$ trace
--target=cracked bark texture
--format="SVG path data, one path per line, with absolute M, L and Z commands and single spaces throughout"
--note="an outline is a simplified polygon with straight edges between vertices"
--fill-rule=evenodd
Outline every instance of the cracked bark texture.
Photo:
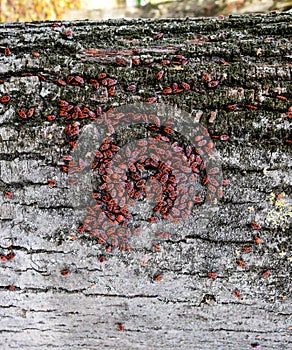
M 291 104 L 291 14 L 279 13 L 264 15 L 230 16 L 224 19 L 214 18 L 147 20 L 130 20 L 63 22 L 64 27 L 73 31 L 73 37 L 64 35 L 65 29 L 46 22 L 0 24 L 0 41 L 3 52 L 0 56 L 1 95 L 9 94 L 11 101 L 0 104 L 0 190 L 13 192 L 13 199 L 1 194 L 0 269 L 0 315 L 1 349 L 209 349 L 289 349 L 291 324 L 289 265 L 291 261 L 289 243 L 291 192 L 291 114 L 287 111 Z M 194 119 L 207 127 L 211 135 L 229 134 L 229 141 L 214 140 L 221 161 L 224 179 L 229 179 L 231 184 L 224 189 L 224 198 L 213 208 L 203 205 L 194 209 L 191 217 L 177 225 L 177 231 L 161 244 L 158 252 L 149 245 L 126 252 L 114 250 L 106 255 L 104 263 L 98 260 L 104 248 L 93 241 L 78 238 L 76 231 L 78 225 L 70 200 L 70 187 L 59 166 L 62 155 L 68 153 L 63 121 L 48 122 L 44 116 L 57 113 L 59 98 L 89 106 L 102 105 L 108 107 L 145 100 L 151 96 L 192 113 Z M 71 73 L 88 79 L 105 70 L 118 81 L 115 94 L 109 97 L 105 90 L 94 91 L 87 83 L 81 86 L 59 86 L 54 79 L 65 79 Z M 190 91 L 174 95 L 160 94 L 164 87 L 183 80 L 191 85 Z M 187 65 L 162 66 L 161 59 L 171 59 L 179 53 L 188 59 Z M 116 66 L 116 55 L 130 60 L 134 56 L 142 60 L 139 66 Z M 18 110 L 32 107 L 36 108 L 34 118 L 25 122 L 19 117 Z M 204 72 L 220 82 L 216 89 L 209 89 L 202 79 Z M 166 72 L 164 78 L 157 82 L 155 74 L 163 68 Z M 254 221 L 261 225 L 261 231 L 252 230 L 249 224 Z M 55 179 L 58 186 L 50 188 L 47 184 L 48 179 Z M 128 85 L 139 83 L 134 93 L 127 90 Z M 285 196 L 279 206 L 276 197 L 284 191 Z M 209 271 L 217 272 L 217 279 L 208 278 Z M 247 268 L 238 267 L 237 260 L 245 261 Z M 4 261 L 10 252 L 15 252 L 15 258 Z M 157 274 L 163 275 L 162 281 L 153 281 Z M 11 55 L 3 54 L 6 47 L 10 47 Z M 229 104 L 238 104 L 234 110 L 227 109 Z M 60 273 L 64 269 L 70 270 L 66 277 Z M 157 33 L 165 33 L 161 40 L 156 37 Z M 254 240 L 255 235 L 260 237 L 261 243 Z M 33 57 L 32 52 L 38 52 L 40 57 Z M 120 323 L 125 330 L 117 330 Z

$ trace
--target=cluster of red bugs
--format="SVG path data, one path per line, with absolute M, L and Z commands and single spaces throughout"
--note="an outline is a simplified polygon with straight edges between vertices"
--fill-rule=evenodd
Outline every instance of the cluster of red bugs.
M 105 87 L 109 96 L 113 96 L 115 92 L 115 85 L 117 84 L 117 80 L 111 77 L 106 73 L 104 72 L 100 72 L 102 73 L 97 74 L 97 76 L 93 78 L 91 77 L 86 80 L 82 77 L 78 75 L 68 75 L 67 78 L 63 79 L 59 78 L 53 79 L 53 82 L 61 86 L 66 86 L 67 84 L 75 86 L 81 86 L 85 84 L 86 82 L 91 85 L 92 85 L 95 90 L 99 88 L 100 87 Z
M 165 219 L 177 221 L 190 215 L 191 202 L 187 200 L 190 194 L 193 203 L 200 203 L 204 201 L 203 196 L 197 195 L 192 187 L 185 190 L 181 186 L 178 192 L 177 180 L 180 176 L 184 179 L 188 179 L 183 172 L 184 166 L 177 162 L 179 169 L 175 174 L 170 164 L 175 163 L 174 153 L 178 159 L 182 157 L 189 168 L 185 170 L 190 172 L 193 180 L 201 178 L 201 182 L 208 190 L 208 200 L 212 200 L 212 196 L 217 197 L 222 197 L 222 183 L 217 177 L 220 170 L 216 167 L 206 169 L 206 165 L 203 159 L 203 155 L 212 153 L 213 143 L 208 138 L 208 131 L 202 126 L 201 135 L 197 135 L 193 140 L 194 146 L 189 144 L 181 145 L 174 139 L 176 135 L 172 127 L 152 122 L 145 123 L 145 115 L 129 113 L 124 115 L 116 114 L 111 111 L 110 113 L 103 113 L 98 123 L 106 122 L 110 119 L 114 123 L 123 119 L 127 121 L 140 118 L 141 124 L 144 124 L 149 135 L 152 135 L 153 143 L 148 143 L 149 148 L 153 148 L 151 155 L 145 155 L 147 140 L 143 139 L 137 140 L 138 149 L 134 149 L 135 157 L 131 159 L 131 154 L 126 152 L 126 160 L 119 159 L 117 168 L 113 169 L 112 162 L 121 147 L 115 143 L 115 136 L 105 138 L 99 148 L 95 152 L 95 157 L 92 164 L 92 169 L 98 174 L 99 180 L 97 188 L 92 195 L 96 202 L 93 206 L 86 208 L 86 217 L 78 230 L 79 233 L 88 233 L 100 243 L 113 248 L 118 247 L 123 250 L 130 250 L 129 241 L 131 234 L 139 232 L 139 227 L 135 227 L 128 205 L 136 201 L 142 201 L 149 197 L 149 185 L 154 195 L 160 193 L 152 210 L 152 214 L 147 220 L 152 223 Z M 81 171 L 86 166 L 83 160 L 72 160 L 69 155 L 65 160 L 65 164 L 61 169 L 71 174 Z M 64 131 L 71 137 L 78 135 L 77 125 L 72 125 Z M 156 140 L 160 143 L 160 148 L 153 145 Z M 181 198 L 177 204 L 178 193 Z M 170 163 L 166 164 L 167 156 Z M 123 181 L 119 178 L 123 176 Z
M 170 86 L 166 87 L 162 90 L 162 93 L 163 95 L 176 94 L 186 91 L 190 90 L 190 85 L 188 83 L 184 82 L 183 82 L 180 84 L 179 84 L 175 82 Z

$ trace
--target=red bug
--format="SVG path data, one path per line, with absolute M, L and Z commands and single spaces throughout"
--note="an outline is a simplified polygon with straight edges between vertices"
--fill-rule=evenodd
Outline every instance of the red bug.
M 38 57 L 41 55 L 37 52 L 32 52 L 32 56 L 34 57 Z
M 8 260 L 6 256 L 4 255 L 0 255 L 0 260 L 4 262 L 7 262 Z
M 225 141 L 229 140 L 230 138 L 230 136 L 226 134 L 222 134 L 221 136 L 220 134 L 220 140 Z
M 60 79 L 55 79 L 54 82 L 59 85 L 62 86 L 66 86 L 66 82 L 64 80 Z
M 190 85 L 188 83 L 184 82 L 181 83 L 181 84 L 183 88 L 183 89 L 187 91 L 188 90 L 190 90 Z
M 0 100 L 1 103 L 8 103 L 11 99 L 9 95 L 3 95 Z
M 212 80 L 211 75 L 207 73 L 203 73 L 203 76 L 202 77 L 204 81 L 209 82 Z
M 228 104 L 226 107 L 227 110 L 229 111 L 233 111 L 237 108 L 237 104 L 233 103 L 235 104 Z
M 152 245 L 155 250 L 158 251 L 160 250 L 160 246 L 158 244 L 154 244 Z
M 171 87 L 167 87 L 163 89 L 162 92 L 163 95 L 170 94 L 172 94 L 172 90 L 173 91 Z
M 169 135 L 170 134 L 171 134 L 173 130 L 172 129 L 172 128 L 168 126 L 164 126 L 163 128 L 162 126 L 162 132 L 164 132 Z M 173 144 L 172 146 L 174 147 L 177 146 Z
M 223 65 L 228 65 L 230 64 L 226 61 L 222 59 L 220 59 L 219 62 Z
M 4 54 L 5 56 L 9 56 L 11 53 L 11 51 L 9 47 L 5 47 L 7 48 L 4 48 Z
M 248 104 L 246 105 L 245 106 L 245 107 L 252 110 L 256 110 L 257 108 L 257 107 L 253 105 Z
M 103 73 L 99 73 L 97 76 L 97 79 L 101 80 L 107 77 L 107 74 L 105 72 L 101 72 Z
M 164 35 L 163 33 L 158 33 L 156 36 L 157 39 L 162 39 Z
M 204 175 L 201 182 L 202 182 L 203 185 L 207 185 L 208 181 L 209 183 L 209 178 L 205 175 Z
M 35 110 L 36 109 L 32 107 L 28 109 L 27 114 L 27 118 L 31 118 L 34 114 Z
M 18 112 L 19 116 L 23 119 L 27 119 L 27 115 L 24 109 L 20 109 Z
M 234 290 L 234 295 L 238 298 L 240 298 L 241 294 L 239 290 L 237 289 Z
M 159 221 L 159 218 L 154 216 L 151 216 L 148 220 L 149 222 L 154 223 Z
M 60 168 L 61 171 L 65 173 L 68 173 L 69 167 L 66 165 L 61 165 Z
M 16 254 L 14 252 L 10 252 L 10 253 L 6 255 L 6 258 L 9 260 L 13 260 L 14 259 Z
M 108 89 L 108 94 L 109 96 L 113 96 L 115 92 L 115 88 L 116 87 L 112 86 Z
M 130 85 L 126 88 L 128 92 L 129 91 L 134 92 L 136 90 L 137 86 L 135 84 L 131 84 L 133 85 Z
M 14 196 L 13 192 L 9 191 L 4 191 L 3 194 L 4 197 L 9 199 L 13 199 L 14 197 Z
M 154 278 L 154 281 L 161 281 L 163 279 L 163 275 L 161 274 L 154 276 L 153 280 Z
M 85 227 L 82 225 L 81 225 L 77 228 L 77 232 L 80 234 L 81 234 L 85 231 Z
M 269 277 L 270 275 L 270 270 L 267 270 L 263 272 L 262 275 L 264 277 Z
M 214 272 L 208 272 L 208 277 L 213 279 L 217 278 L 217 274 Z
M 69 269 L 64 269 L 60 271 L 60 272 L 62 276 L 67 277 L 68 276 L 70 272 Z
M 69 39 L 73 39 L 73 31 L 70 29 L 66 29 L 63 34 L 63 35 L 65 38 L 71 40 Z
M 147 98 L 146 102 L 150 104 L 151 104 L 157 101 L 157 97 L 150 97 L 148 98 Z
M 46 118 L 49 122 L 50 120 L 50 122 L 55 120 L 56 118 L 56 116 L 54 115 L 47 115 Z
M 98 260 L 100 261 L 98 262 L 102 262 L 101 263 L 105 261 L 105 257 L 106 256 L 103 255 L 99 256 Z
M 82 77 L 78 76 L 79 75 L 73 76 L 69 75 L 67 78 L 67 83 L 75 86 L 84 84 L 84 79 Z
M 219 81 L 213 80 L 212 80 L 208 82 L 208 87 L 212 89 L 217 87 L 219 85 Z
M 287 97 L 279 95 L 275 97 L 280 100 L 285 101 L 287 100 Z
M 56 187 L 56 181 L 51 179 L 49 179 L 48 182 L 48 186 L 51 187 Z
M 237 266 L 238 266 L 242 268 L 246 268 L 247 266 L 247 265 L 244 261 L 237 259 L 236 262 Z
M 223 179 L 222 182 L 223 187 L 224 186 L 228 186 L 230 184 L 230 180 L 226 179 Z
M 117 325 L 118 331 L 124 331 L 125 329 L 124 325 L 122 323 L 118 323 Z
M 103 85 L 109 87 L 113 86 L 117 84 L 117 80 L 110 78 L 106 78 L 102 80 L 101 83 Z
M 163 70 L 159 71 L 156 75 L 156 79 L 158 80 L 162 79 L 162 78 L 164 75 L 164 71 Z
M 259 236 L 255 235 L 254 234 L 253 238 L 256 244 L 261 244 L 262 242 L 262 240 Z
M 250 247 L 243 247 L 242 250 L 242 252 L 246 253 L 250 253 L 252 250 L 252 248 Z
M 18 288 L 17 287 L 13 285 L 9 285 L 8 288 L 9 291 L 14 291 Z
M 141 62 L 139 57 L 132 57 L 132 65 L 136 66 L 140 65 L 140 61 Z
M 65 100 L 59 100 L 59 102 L 58 102 L 60 107 L 68 107 L 69 105 L 69 103 Z
M 261 230 L 261 228 L 260 224 L 259 224 L 256 222 L 251 222 L 250 225 L 252 229 L 257 230 Z

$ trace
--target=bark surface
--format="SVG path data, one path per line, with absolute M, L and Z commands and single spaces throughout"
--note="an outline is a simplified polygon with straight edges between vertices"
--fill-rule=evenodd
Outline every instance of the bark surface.
M 291 96 L 292 91 L 291 74 L 291 13 L 265 15 L 230 16 L 224 19 L 217 18 L 64 22 L 59 25 L 47 22 L 0 24 L 0 80 L 0 187 L 1 193 L 0 270 L 0 349 L 207 349 L 245 349 L 256 348 L 276 350 L 290 349 L 291 311 L 289 268 L 291 261 L 289 241 L 291 229 Z M 104 110 L 110 107 L 146 101 L 151 97 L 191 113 L 195 121 L 207 127 L 218 152 L 224 178 L 231 182 L 224 189 L 224 196 L 217 204 L 196 206 L 189 217 L 176 225 L 169 238 L 161 241 L 159 250 L 154 248 L 155 238 L 128 251 L 113 250 L 105 253 L 104 246 L 77 233 L 79 217 L 72 205 L 72 193 L 76 188 L 68 183 L 68 175 L 60 170 L 63 155 L 71 153 L 64 127 L 74 121 L 60 117 L 60 99 L 93 110 L 99 105 Z M 93 87 L 92 79 L 103 71 L 117 81 L 114 91 L 103 85 Z M 164 88 L 183 83 L 191 87 L 178 93 L 163 94 Z M 81 77 L 85 81 L 62 84 L 70 75 Z M 80 127 L 84 127 L 92 121 L 88 118 L 80 121 Z M 251 229 L 250 222 L 257 222 L 259 230 Z M 162 69 L 165 73 L 159 81 L 156 74 Z M 133 135 L 125 134 L 123 142 L 130 141 Z M 47 115 L 57 115 L 56 120 L 48 121 Z M 56 186 L 48 186 L 48 180 L 56 180 Z M 143 231 L 136 239 L 143 239 Z M 219 83 L 215 88 L 210 81 Z

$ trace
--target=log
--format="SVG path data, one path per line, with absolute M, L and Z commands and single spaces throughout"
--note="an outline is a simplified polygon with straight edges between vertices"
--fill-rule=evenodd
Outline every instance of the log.
M 1 207 L 0 264 L 0 313 L 1 349 L 204 349 L 290 349 L 291 320 L 289 267 L 291 263 L 290 247 L 291 217 L 291 13 L 270 13 L 217 18 L 188 18 L 184 19 L 84 21 L 55 23 L 43 22 L 1 24 L 0 87 L 0 203 Z M 93 157 L 102 139 L 114 132 L 114 141 L 124 157 L 117 157 L 115 170 L 130 176 L 127 160 L 128 144 L 136 145 L 144 140 L 153 146 L 159 163 L 180 168 L 163 172 L 169 190 L 171 173 L 178 190 L 166 209 L 174 215 L 154 213 L 146 205 L 145 195 L 135 202 L 125 193 L 132 206 L 128 220 L 123 216 L 124 227 L 101 200 L 90 198 L 104 193 L 98 188 L 102 183 L 111 194 L 117 183 L 101 179 L 92 168 L 100 170 L 106 156 L 102 153 L 102 162 Z M 201 166 L 193 162 L 197 187 L 180 184 L 179 179 L 191 174 L 173 160 L 177 157 L 191 165 L 185 154 L 189 145 Z M 185 187 L 187 198 L 190 191 L 200 191 L 191 209 L 187 209 L 181 193 Z M 158 180 L 155 166 L 143 170 Z M 102 144 L 113 149 L 114 142 L 107 140 Z M 149 223 L 149 215 L 156 216 L 159 222 Z M 162 126 L 155 130 L 154 120 L 160 120 Z M 160 178 L 158 189 L 166 190 Z M 126 163 L 126 171 L 118 167 Z M 125 231 L 118 237 L 118 228 Z

